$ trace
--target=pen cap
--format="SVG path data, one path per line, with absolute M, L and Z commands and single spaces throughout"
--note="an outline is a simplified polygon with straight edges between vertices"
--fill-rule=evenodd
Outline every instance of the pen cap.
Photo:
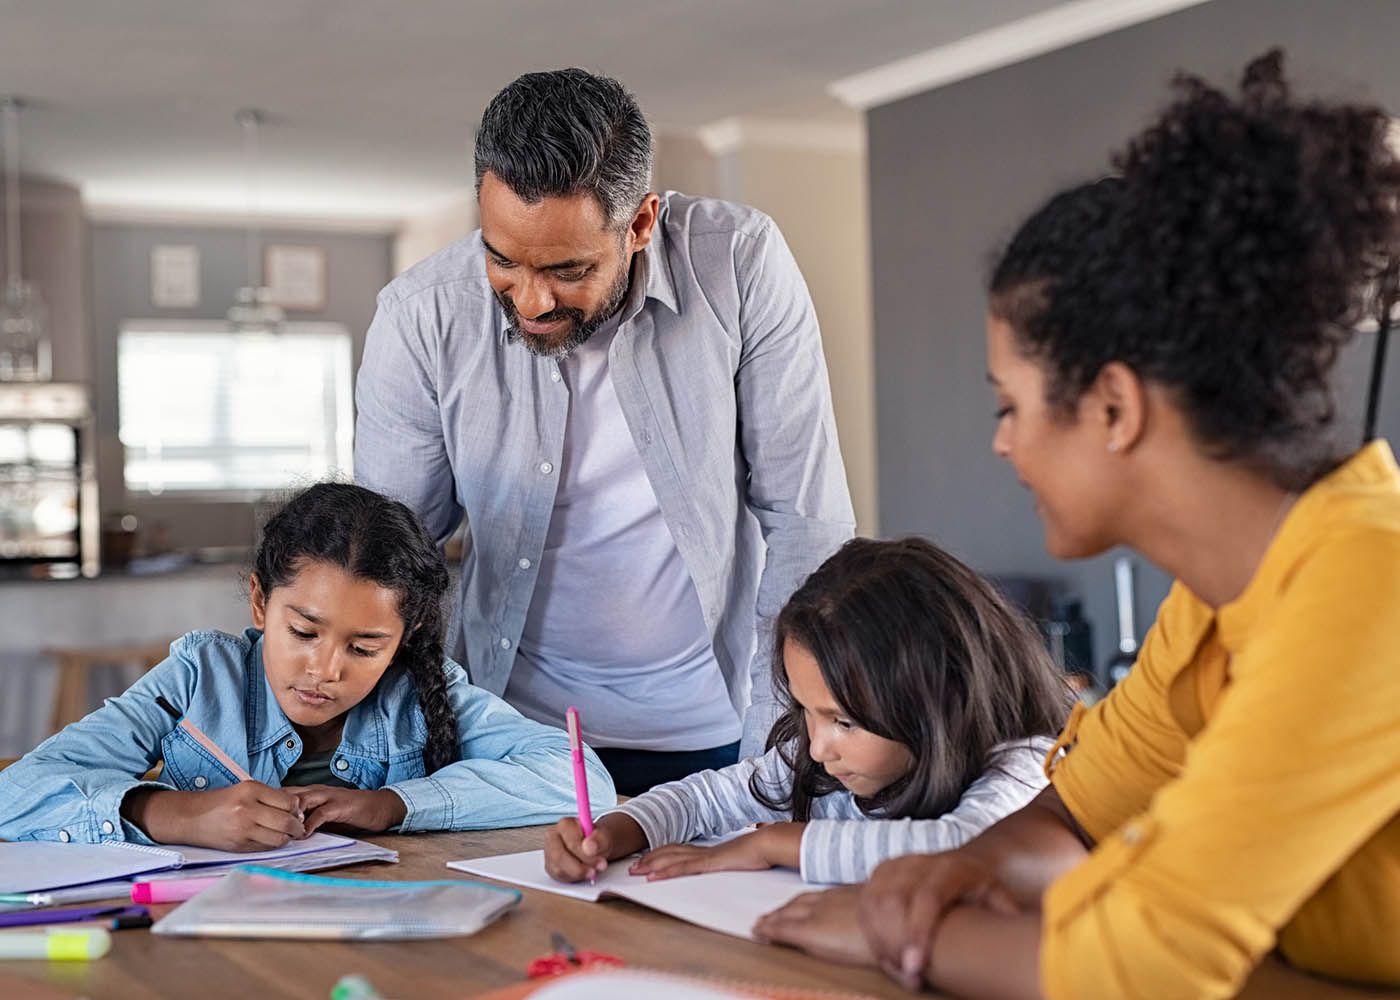
M 566 711 L 566 725 L 568 733 L 571 751 L 578 755 L 582 752 L 581 728 L 578 710 L 574 707 L 569 707 Z

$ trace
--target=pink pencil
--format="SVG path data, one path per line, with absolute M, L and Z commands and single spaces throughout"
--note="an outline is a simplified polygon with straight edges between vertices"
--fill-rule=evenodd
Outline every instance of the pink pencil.
M 179 726 L 208 751 L 222 764 L 234 774 L 238 781 L 252 781 L 251 776 L 197 727 L 184 718 L 172 705 L 161 696 L 157 696 L 156 701 L 159 706 L 177 720 Z
M 579 714 L 575 707 L 569 707 L 566 711 L 566 722 L 571 750 L 578 816 L 585 838 L 592 835 L 593 827 L 588 792 Z M 595 882 L 595 876 L 590 872 L 589 883 Z

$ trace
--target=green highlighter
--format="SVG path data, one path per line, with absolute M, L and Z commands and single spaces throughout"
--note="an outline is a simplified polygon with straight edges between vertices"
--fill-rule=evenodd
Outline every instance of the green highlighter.
M 109 931 L 103 928 L 84 928 L 80 929 L 58 929 L 36 932 L 7 932 L 0 935 L 0 958 L 29 958 L 51 960 L 87 960 L 102 957 L 110 951 L 111 939 Z

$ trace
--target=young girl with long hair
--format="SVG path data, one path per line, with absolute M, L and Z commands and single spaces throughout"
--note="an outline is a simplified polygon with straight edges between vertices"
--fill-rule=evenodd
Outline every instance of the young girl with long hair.
M 576 819 L 564 818 L 547 834 L 546 869 L 554 878 L 574 882 L 606 867 L 608 861 L 651 847 L 629 870 L 655 879 L 723 869 L 798 868 L 809 882 L 862 881 L 879 861 L 899 854 L 955 847 L 1031 798 L 1045 785 L 1039 765 L 1068 709 L 1068 690 L 1032 624 L 972 570 L 927 540 L 908 538 L 896 541 L 852 540 L 827 560 L 791 597 L 775 622 L 774 682 L 786 709 L 771 731 L 765 755 L 653 788 L 596 821 L 592 836 L 585 839 Z M 712 847 L 687 844 L 690 840 L 730 833 L 754 823 L 765 826 Z
M 760 922 L 760 934 L 854 961 L 881 963 L 905 983 L 963 996 L 1094 998 L 1356 995 L 1321 977 L 1400 986 L 1400 642 L 1400 471 L 1386 442 L 1340 442 L 1333 392 L 1338 354 L 1376 302 L 1376 288 L 1400 249 L 1400 163 L 1387 140 L 1391 120 L 1378 107 L 1295 101 L 1274 51 L 1248 66 L 1238 96 L 1183 76 L 1175 103 L 1117 159 L 1120 174 L 1058 195 L 1022 225 L 992 276 L 987 334 L 989 369 L 999 405 L 994 447 L 1035 495 L 1048 550 L 1063 558 L 1088 556 L 1124 543 L 1177 577 L 1128 677 L 1092 709 L 1076 711 L 1061 736 L 1050 789 L 957 851 L 889 862 L 858 895 L 803 898 Z
M 215 631 L 192 631 L 171 645 L 171 655 L 118 697 L 49 739 L 0 774 L 0 839 L 26 840 L 166 842 L 244 851 L 278 847 L 328 824 L 371 831 L 488 828 L 546 822 L 575 809 L 568 739 L 562 731 L 525 719 L 503 701 L 469 683 L 462 668 L 443 656 L 443 601 L 449 580 L 441 554 L 416 517 L 402 504 L 352 484 L 318 484 L 295 496 L 264 528 L 250 575 L 251 627 L 238 637 Z M 597 808 L 616 803 L 612 782 L 592 751 L 587 751 L 589 787 Z M 240 778 L 187 733 L 160 700 L 207 735 L 251 780 Z M 164 763 L 156 781 L 141 779 L 159 761 Z

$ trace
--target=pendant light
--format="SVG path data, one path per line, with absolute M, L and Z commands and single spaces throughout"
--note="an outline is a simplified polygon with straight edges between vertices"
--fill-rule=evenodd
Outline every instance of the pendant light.
M 5 217 L 7 276 L 0 300 L 0 381 L 46 381 L 51 378 L 51 347 L 47 333 L 47 310 L 36 286 L 22 277 L 22 256 L 18 132 L 18 117 L 21 104 L 15 97 L 0 99 L 0 116 L 3 120 L 5 167 Z
M 236 303 L 228 310 L 227 318 L 236 330 L 251 332 L 278 332 L 285 317 L 284 311 L 270 301 L 270 291 L 258 278 L 260 271 L 260 236 L 257 224 L 259 165 L 259 129 L 265 117 L 259 110 L 243 109 L 236 113 L 235 119 L 242 128 L 243 136 L 246 191 L 245 234 L 245 285 L 235 292 Z

